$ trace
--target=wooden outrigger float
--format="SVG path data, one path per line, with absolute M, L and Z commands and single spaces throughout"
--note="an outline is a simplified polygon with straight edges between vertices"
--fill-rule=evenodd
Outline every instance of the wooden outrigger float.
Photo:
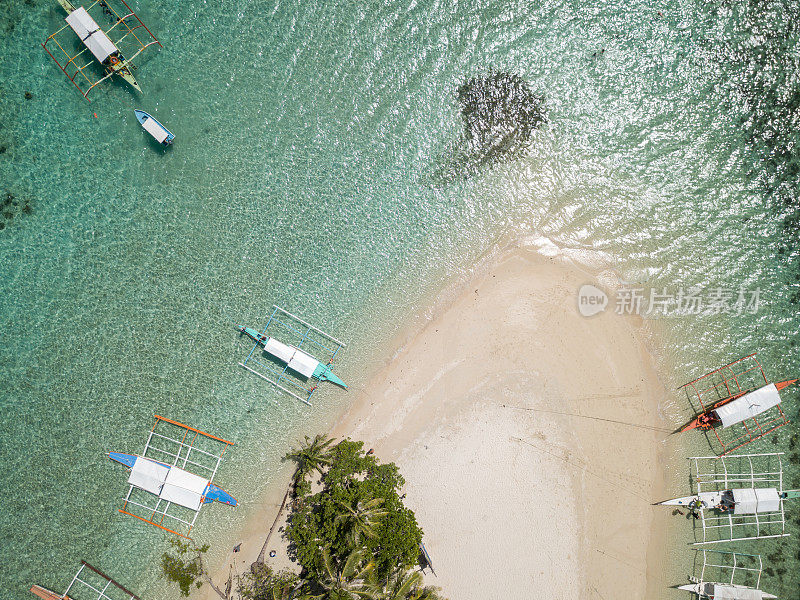
M 141 89 L 132 72 L 135 67 L 132 62 L 144 49 L 154 45 L 163 46 L 124 0 L 96 0 L 86 7 L 77 7 L 69 0 L 57 0 L 67 14 L 66 24 L 48 37 L 42 46 L 84 97 L 89 101 L 88 94 L 98 84 L 114 75 L 118 75 L 140 93 Z M 77 36 L 84 47 L 75 53 L 67 51 L 57 37 L 62 32 L 70 28 Z M 95 7 L 100 7 L 105 15 L 116 21 L 104 31 L 88 12 Z M 94 81 L 85 71 L 95 63 L 91 59 L 84 63 L 87 50 L 103 69 L 103 76 Z M 47 45 L 56 45 L 64 56 L 65 61 L 62 65 Z M 124 35 L 113 41 L 108 35 L 118 29 Z M 129 46 L 132 54 L 126 57 L 120 48 L 124 41 L 127 55 Z M 118 1 L 124 6 L 124 10 L 117 10 L 111 5 Z M 86 87 L 85 92 L 81 84 Z
M 760 581 L 763 568 L 763 564 L 760 556 L 740 553 L 702 550 L 703 563 L 699 577 L 689 576 L 690 584 L 675 586 L 679 589 L 693 593 L 700 599 L 719 600 L 765 600 L 778 598 L 776 596 L 760 590 Z M 709 555 L 719 556 L 718 563 L 709 561 Z M 706 573 L 715 569 L 718 573 Z
M 702 530 L 702 539 L 694 545 L 784 537 L 788 536 L 784 508 L 784 501 L 800 497 L 800 490 L 783 490 L 783 478 L 782 453 L 695 457 L 688 459 L 693 462 L 692 479 L 694 494 L 657 503 L 661 505 L 685 507 L 696 515 Z
M 795 379 L 770 384 L 754 353 L 724 366 L 682 386 L 688 397 L 699 401 L 701 412 L 691 421 L 681 428 L 680 432 L 696 429 L 714 434 L 722 449 L 719 456 L 724 456 L 752 442 L 789 423 L 780 405 L 781 401 L 780 391 L 799 380 Z M 741 424 L 740 433 L 723 437 L 719 431 Z
M 286 393 L 310 406 L 310 398 L 317 389 L 319 382 L 328 381 L 346 389 L 346 385 L 333 371 L 333 361 L 345 344 L 289 312 L 277 306 L 273 306 L 273 311 L 266 325 L 261 331 L 248 327 L 236 325 L 238 331 L 255 342 L 247 356 L 239 365 Z M 292 341 L 293 345 L 278 340 L 275 335 Z
M 227 448 L 234 443 L 189 426 L 157 415 L 141 455 L 107 452 L 109 458 L 129 468 L 129 489 L 120 512 L 187 539 L 202 506 L 216 501 L 232 506 L 237 506 L 237 500 L 212 482 Z
M 43 600 L 140 600 L 140 598 L 107 575 L 85 561 L 81 561 L 81 566 L 62 595 L 38 585 L 33 585 L 29 590 L 35 595 Z

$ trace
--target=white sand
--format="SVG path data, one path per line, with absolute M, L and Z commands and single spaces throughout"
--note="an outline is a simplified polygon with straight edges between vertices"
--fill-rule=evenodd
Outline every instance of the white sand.
M 587 319 L 577 313 L 577 289 L 593 277 L 559 260 L 516 249 L 472 283 L 406 344 L 376 375 L 331 435 L 363 440 L 384 461 L 395 461 L 406 479 L 407 505 L 415 511 L 438 576 L 426 575 L 426 582 L 440 587 L 451 600 L 506 598 L 642 598 L 663 596 L 660 563 L 663 552 L 664 518 L 650 504 L 661 499 L 660 453 L 665 451 L 666 425 L 659 420 L 658 403 L 665 394 L 641 340 L 639 319 L 619 317 L 612 311 Z M 244 551 L 237 557 L 241 568 L 254 560 L 276 511 L 252 524 Z

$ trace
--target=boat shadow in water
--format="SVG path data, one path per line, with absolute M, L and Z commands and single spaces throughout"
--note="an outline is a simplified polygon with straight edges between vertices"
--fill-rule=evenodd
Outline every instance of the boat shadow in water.
M 543 97 L 534 93 L 523 78 L 515 74 L 492 70 L 486 74 L 473 77 L 457 88 L 457 95 L 464 130 L 455 145 L 437 158 L 425 178 L 434 186 L 444 186 L 459 180 L 468 179 L 497 163 L 512 161 L 523 155 L 531 143 L 534 132 L 547 121 L 545 114 Z

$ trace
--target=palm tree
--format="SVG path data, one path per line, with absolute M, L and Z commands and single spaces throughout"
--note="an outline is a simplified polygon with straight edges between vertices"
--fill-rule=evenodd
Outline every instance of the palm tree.
M 307 474 L 315 470 L 321 474 L 324 467 L 330 464 L 332 456 L 330 447 L 334 440 L 318 433 L 312 441 L 307 435 L 300 447 L 292 450 L 284 456 L 284 460 L 294 460 L 298 464 L 271 528 L 254 565 L 263 564 L 265 560 L 266 551 L 273 532 L 282 514 L 289 496 L 290 491 L 294 489 L 296 495 L 297 485 L 305 478 Z
M 304 443 L 298 448 L 292 450 L 284 456 L 284 460 L 294 460 L 297 464 L 297 469 L 294 476 L 294 481 L 298 482 L 305 478 L 311 471 L 316 471 L 321 474 L 324 467 L 330 464 L 332 456 L 330 447 L 333 442 L 333 440 L 322 434 L 317 434 L 312 441 L 309 436 L 305 436 Z
M 353 507 L 340 501 L 339 503 L 343 508 L 346 511 L 336 516 L 335 520 L 339 522 L 344 522 L 347 528 L 354 547 L 358 546 L 362 535 L 369 538 L 373 538 L 377 537 L 377 533 L 376 528 L 382 518 L 388 514 L 388 511 L 380 507 L 385 500 L 381 498 L 376 498 L 365 502 L 358 500 Z
M 364 561 L 364 554 L 362 550 L 353 550 L 341 564 L 335 565 L 331 558 L 329 548 L 321 548 L 321 561 L 320 575 L 315 583 L 325 591 L 318 597 L 327 600 L 355 600 L 364 598 L 372 600 L 374 597 L 373 588 L 368 579 L 375 565 L 373 561 Z
M 423 587 L 423 578 L 421 572 L 401 569 L 396 569 L 383 583 L 372 582 L 373 599 L 378 600 L 440 600 L 437 587 Z

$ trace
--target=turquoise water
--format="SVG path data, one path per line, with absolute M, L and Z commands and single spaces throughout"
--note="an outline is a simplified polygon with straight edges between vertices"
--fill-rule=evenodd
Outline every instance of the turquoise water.
M 353 395 L 322 388 L 312 410 L 277 394 L 235 365 L 245 351 L 231 327 L 233 319 L 259 324 L 274 303 L 303 314 L 349 344 L 337 371 L 358 390 L 399 325 L 426 306 L 429 297 L 507 239 L 545 237 L 646 287 L 761 287 L 764 304 L 756 315 L 711 315 L 667 319 L 662 359 L 679 383 L 757 349 L 774 379 L 800 371 L 796 339 L 800 296 L 797 209 L 798 7 L 790 2 L 637 2 L 303 3 L 296 2 L 132 3 L 165 47 L 139 57 L 137 74 L 144 96 L 113 81 L 94 90 L 92 104 L 83 101 L 38 44 L 64 19 L 56 2 L 35 0 L 0 5 L 0 147 L 0 200 L 13 193 L 0 233 L 0 420 L 0 536 L 4 597 L 24 599 L 33 581 L 59 589 L 81 557 L 99 566 L 146 598 L 175 597 L 157 581 L 157 559 L 166 546 L 163 535 L 116 514 L 124 487 L 121 474 L 102 454 L 109 449 L 138 451 L 156 412 L 235 440 L 217 480 L 244 504 L 237 512 L 218 506 L 203 510 L 195 531 L 198 541 L 218 540 L 218 554 L 235 542 L 236 528 L 282 469 L 278 458 L 300 434 L 322 429 Z M 466 79 L 491 67 L 515 71 L 544 96 L 549 118 L 524 157 L 445 186 L 431 177 L 459 144 L 460 124 L 455 89 Z M 764 577 L 764 587 L 784 598 L 797 593 L 797 512 L 792 517 L 794 537 L 761 553 L 780 551 L 786 573 Z M 164 152 L 150 141 L 133 118 L 133 107 L 149 111 L 178 135 L 174 147 Z M 794 424 L 757 448 L 787 448 Z M 664 409 L 679 424 L 683 407 L 676 397 Z M 786 408 L 796 418 L 799 397 L 795 391 Z M 795 447 L 793 485 L 800 485 Z

